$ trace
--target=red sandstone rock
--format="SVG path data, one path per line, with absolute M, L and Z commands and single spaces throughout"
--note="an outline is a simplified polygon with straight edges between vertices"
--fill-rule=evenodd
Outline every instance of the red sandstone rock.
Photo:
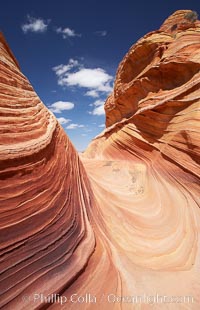
M 84 169 L 73 147 L 54 117 L 43 105 L 20 70 L 2 36 L 0 40 L 0 140 L 0 225 L 1 239 L 0 264 L 1 306 L 5 309 L 34 309 L 39 306 L 57 309 L 158 309 L 167 306 L 170 310 L 183 309 L 191 309 L 198 310 L 200 305 L 200 282 L 199 278 L 200 256 L 199 167 L 200 47 L 200 31 L 199 22 L 188 20 L 185 16 L 191 11 L 177 11 L 163 23 L 159 31 L 151 32 L 138 41 L 130 50 L 120 64 L 117 74 L 113 94 L 109 96 L 105 104 L 107 128 L 90 145 L 81 158 L 84 165 Z M 147 303 L 121 302 L 112 302 L 114 296 L 162 296 L 191 296 L 195 299 L 194 303 L 165 303 L 154 302 L 153 306 Z M 57 301 L 52 305 L 39 301 L 33 302 L 34 293 L 47 295 L 54 293 L 67 297 L 68 301 L 62 307 Z M 96 296 L 96 303 L 86 302 L 86 294 Z M 83 303 L 76 302 L 79 295 L 85 298 Z M 23 301 L 21 297 L 28 294 L 31 298 Z
M 200 111 L 200 25 L 198 20 L 191 24 L 184 18 L 188 11 L 178 11 L 166 20 L 159 31 L 149 33 L 133 45 L 120 64 L 117 73 L 113 94 L 109 96 L 105 104 L 107 128 L 90 144 L 83 157 L 83 161 L 91 182 L 94 194 L 98 202 L 98 216 L 104 220 L 99 225 L 103 226 L 111 246 L 111 253 L 122 282 L 121 295 L 141 295 L 145 293 L 153 296 L 156 291 L 159 295 L 178 296 L 193 296 L 196 301 L 192 304 L 170 305 L 168 309 L 200 309 L 200 282 L 198 278 L 198 273 L 200 261 L 200 243 L 199 239 L 200 227 L 199 196 L 199 154 L 200 128 L 199 123 Z M 137 309 L 136 305 L 122 304 L 122 309 Z M 161 303 L 153 305 L 153 309 L 162 309 Z M 139 309 L 150 309 L 151 306 L 143 304 Z M 179 25 L 174 29 L 173 24 Z
M 86 209 L 90 207 L 89 193 L 90 189 L 85 172 L 77 154 L 63 130 L 53 115 L 46 108 L 35 93 L 30 84 L 20 71 L 18 66 L 2 35 L 0 35 L 0 308 L 11 309 L 33 309 L 41 305 L 40 301 L 32 302 L 33 294 L 37 293 L 46 295 L 59 292 L 71 282 L 86 265 L 94 248 L 94 235 L 88 220 Z M 30 299 L 23 300 L 23 295 L 30 295 Z
M 199 38 L 200 24 L 198 21 L 192 23 L 186 18 L 191 11 L 177 11 L 165 21 L 160 30 L 149 33 L 132 46 L 120 64 L 117 73 L 114 88 L 114 92 L 111 98 L 105 105 L 106 115 L 106 125 L 108 127 L 124 118 L 128 118 L 145 106 L 150 107 L 151 104 L 156 105 L 156 101 L 160 102 L 160 97 L 173 99 L 181 93 L 185 87 L 192 88 L 195 82 L 198 83 L 200 64 L 199 52 L 200 48 L 200 42 Z M 183 23 L 185 29 L 180 28 Z M 177 25 L 174 30 L 172 29 L 175 25 Z

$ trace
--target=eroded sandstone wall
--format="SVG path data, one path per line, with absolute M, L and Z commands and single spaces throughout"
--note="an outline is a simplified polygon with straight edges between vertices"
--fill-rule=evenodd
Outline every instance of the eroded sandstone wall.
M 0 307 L 12 309 L 28 309 L 32 300 L 23 300 L 22 296 L 28 293 L 30 297 L 33 292 L 49 294 L 61 291 L 69 282 L 73 280 L 84 267 L 94 249 L 94 235 L 88 220 L 86 208 L 90 208 L 89 194 L 90 190 L 86 174 L 77 153 L 53 114 L 43 104 L 24 75 L 20 71 L 19 67 L 1 33 L 0 38 Z M 38 307 L 37 301 L 31 308 Z

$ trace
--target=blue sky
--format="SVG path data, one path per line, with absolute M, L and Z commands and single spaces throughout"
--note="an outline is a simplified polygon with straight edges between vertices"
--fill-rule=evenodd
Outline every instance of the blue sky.
M 4 34 L 20 65 L 22 72 L 27 76 L 41 99 L 54 113 L 59 120 L 78 151 L 82 151 L 95 136 L 103 130 L 105 118 L 103 104 L 107 96 L 111 92 L 116 71 L 119 63 L 132 44 L 146 33 L 159 28 L 162 23 L 170 14 L 179 9 L 191 9 L 197 11 L 200 15 L 200 0 L 141 1 L 125 0 L 103 0 L 99 1 L 89 0 L 62 0 L 6 1 L 0 1 L 1 8 L 0 13 L 0 29 Z

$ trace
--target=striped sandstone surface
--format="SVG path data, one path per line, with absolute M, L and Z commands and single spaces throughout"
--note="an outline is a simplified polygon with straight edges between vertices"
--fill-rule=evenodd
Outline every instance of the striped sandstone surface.
M 117 72 L 113 92 L 108 98 L 105 104 L 106 118 L 106 129 L 93 140 L 85 152 L 79 156 L 54 116 L 43 104 L 35 93 L 29 82 L 20 71 L 19 66 L 2 35 L 0 37 L 0 306 L 4 309 L 34 309 L 38 308 L 67 309 L 190 309 L 198 310 L 200 306 L 200 253 L 199 162 L 200 68 L 200 23 L 189 10 L 176 12 L 168 18 L 158 30 L 147 34 L 131 47 L 120 64 Z M 194 303 L 178 303 L 154 304 L 112 301 L 111 294 L 118 296 L 156 296 L 193 296 Z M 68 301 L 62 306 L 57 302 L 47 304 L 38 300 L 34 300 L 34 294 L 67 296 Z M 69 301 L 74 294 L 78 296 L 92 295 L 97 299 L 81 303 Z

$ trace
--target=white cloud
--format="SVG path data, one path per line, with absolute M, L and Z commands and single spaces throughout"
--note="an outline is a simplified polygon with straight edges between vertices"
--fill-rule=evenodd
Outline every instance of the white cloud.
M 105 30 L 101 30 L 103 31 L 97 31 L 94 33 L 100 36 L 104 36 L 103 37 L 107 35 L 107 31 Z
M 63 117 L 58 118 L 56 119 L 58 120 L 60 124 L 65 124 L 71 121 L 70 119 L 67 119 Z
M 25 33 L 29 32 L 42 33 L 46 31 L 50 20 L 46 21 L 41 18 L 36 18 L 32 17 L 29 15 L 27 15 L 27 19 L 28 21 L 27 23 L 22 25 L 21 27 L 23 32 Z
M 105 124 L 101 124 L 97 127 L 104 128 L 105 126 Z
M 100 68 L 86 68 L 76 60 L 70 59 L 67 65 L 62 64 L 52 68 L 55 72 L 58 78 L 58 85 L 65 87 L 77 87 L 84 88 L 88 89 L 85 95 L 95 98 L 99 97 L 100 93 L 110 93 L 112 90 L 111 82 L 113 79 L 113 77 L 107 73 L 104 69 Z
M 105 106 L 99 106 L 95 108 L 94 109 L 91 113 L 91 114 L 101 116 L 99 115 L 104 115 L 105 114 L 104 107 Z
M 83 134 L 80 135 L 82 136 L 85 137 L 83 136 L 88 136 L 88 135 L 83 133 Z
M 81 125 L 74 123 L 72 123 L 65 128 L 69 129 L 73 129 L 82 128 L 86 126 L 79 124 Z
M 65 73 L 71 70 L 71 69 L 76 67 L 80 65 L 79 64 L 78 61 L 73 59 L 69 59 L 69 61 L 67 65 L 63 65 L 63 64 L 56 66 L 52 68 L 55 72 L 58 77 L 62 77 Z
M 104 101 L 100 100 L 96 100 L 92 105 L 93 107 L 94 105 L 94 107 L 93 111 L 90 111 L 89 114 L 96 115 L 101 116 L 99 115 L 103 115 L 105 114 L 104 107 Z
M 63 39 L 65 39 L 69 37 L 72 37 L 79 36 L 80 38 L 81 34 L 74 33 L 76 32 L 72 29 L 68 28 L 64 28 L 58 27 L 57 29 L 56 27 L 56 31 L 58 34 L 62 34 Z
M 97 100 L 92 104 L 97 107 L 98 106 L 104 106 L 104 101 L 102 100 Z
M 112 89 L 108 84 L 108 83 L 112 78 L 111 76 L 107 74 L 104 70 L 100 68 L 92 69 L 83 68 L 78 71 L 74 73 L 68 74 L 68 76 L 63 80 L 63 84 L 65 84 L 69 86 L 77 86 L 87 88 L 96 89 L 99 91 L 107 91 L 109 88 L 110 92 Z
M 74 103 L 61 101 L 58 101 L 48 106 L 49 109 L 54 113 L 60 113 L 64 110 L 70 110 L 74 108 Z
M 99 93 L 95 90 L 89 90 L 91 91 L 87 91 L 85 94 L 85 96 L 89 96 L 95 98 L 99 97 Z

